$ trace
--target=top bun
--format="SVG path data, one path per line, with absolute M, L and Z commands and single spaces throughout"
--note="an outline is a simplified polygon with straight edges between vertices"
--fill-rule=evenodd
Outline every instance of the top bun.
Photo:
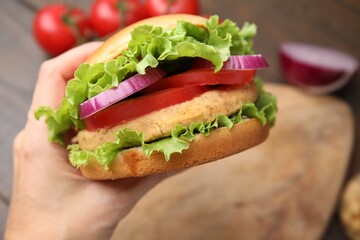
M 203 26 L 207 19 L 203 17 L 194 15 L 186 14 L 172 14 L 168 15 L 164 15 L 145 19 L 137 22 L 124 28 L 112 36 L 103 43 L 86 61 L 88 63 L 96 63 L 108 61 L 115 58 L 120 55 L 123 50 L 127 49 L 128 44 L 131 38 L 131 33 L 134 28 L 141 25 L 152 25 L 170 29 L 176 26 L 177 22 L 183 20 L 190 22 L 196 25 Z

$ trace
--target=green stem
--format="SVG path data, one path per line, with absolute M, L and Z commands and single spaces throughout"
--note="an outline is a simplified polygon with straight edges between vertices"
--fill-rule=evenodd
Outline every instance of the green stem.
M 164 14 L 168 14 L 170 11 L 170 9 L 171 5 L 176 1 L 174 0 L 167 0 L 166 10 Z
M 128 7 L 127 6 L 124 2 L 121 1 L 117 3 L 117 8 L 119 9 L 120 13 L 120 29 L 125 27 L 126 23 L 125 24 L 126 15 L 128 11 Z
M 77 23 L 75 18 L 71 16 L 71 7 L 62 17 L 62 21 L 68 26 L 69 26 L 74 35 L 76 39 L 77 44 L 80 44 L 85 42 L 86 40 L 81 34 L 78 28 Z

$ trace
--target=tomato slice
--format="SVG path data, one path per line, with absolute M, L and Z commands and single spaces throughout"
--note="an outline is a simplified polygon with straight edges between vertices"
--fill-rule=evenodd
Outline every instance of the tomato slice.
M 214 69 L 193 69 L 188 71 L 163 78 L 150 86 L 146 88 L 141 92 L 145 93 L 149 93 L 169 88 L 173 88 L 185 86 L 190 85 L 197 85 L 201 86 L 203 85 L 236 84 L 236 85 L 243 84 L 251 82 L 254 78 L 257 70 L 222 70 L 214 74 Z
M 122 101 L 94 114 L 84 119 L 86 129 L 91 131 L 103 128 L 108 128 L 120 124 L 147 114 L 157 110 L 181 103 L 195 98 L 210 89 L 206 86 L 189 85 L 191 86 L 187 86 L 178 88 L 172 88 L 156 92 L 155 93 L 140 97 Z
M 193 69 L 188 71 L 161 79 L 155 83 L 141 91 L 145 96 L 122 101 L 84 119 L 85 126 L 87 130 L 96 130 L 102 128 L 108 128 L 134 119 L 160 109 L 184 102 L 200 95 L 209 89 L 210 84 L 211 85 L 236 86 L 237 87 L 252 81 L 256 72 L 255 70 L 222 70 L 216 73 L 215 74 L 213 69 Z

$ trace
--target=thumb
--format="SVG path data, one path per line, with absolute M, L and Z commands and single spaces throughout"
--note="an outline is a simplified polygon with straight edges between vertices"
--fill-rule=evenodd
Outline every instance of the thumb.
M 45 105 L 50 107 L 54 109 L 60 107 L 61 99 L 64 98 L 67 81 L 73 77 L 75 69 L 91 55 L 101 44 L 101 42 L 91 42 L 80 46 L 70 50 L 52 59 L 46 61 L 41 65 L 33 97 L 32 106 L 31 104 L 30 111 L 32 112 L 40 106 Z

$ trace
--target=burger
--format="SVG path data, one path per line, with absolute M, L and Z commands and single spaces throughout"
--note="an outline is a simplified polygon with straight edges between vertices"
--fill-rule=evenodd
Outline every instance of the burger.
M 45 106 L 38 108 L 34 114 L 37 119 L 45 116 L 49 131 L 49 140 L 64 145 L 64 135 L 70 130 L 76 130 L 76 135 L 68 146 L 70 163 L 80 170 L 81 174 L 90 179 L 101 180 L 143 176 L 162 172 L 190 167 L 217 160 L 256 146 L 265 140 L 275 122 L 275 115 L 277 110 L 275 97 L 264 91 L 260 80 L 256 75 L 256 70 L 268 67 L 265 59 L 260 54 L 254 54 L 252 40 L 256 33 L 255 24 L 246 23 L 240 28 L 232 20 L 219 21 L 218 15 L 207 18 L 184 14 L 172 14 L 146 19 L 124 28 L 104 42 L 74 73 L 74 78 L 68 82 L 65 96 L 59 108 L 55 110 Z

